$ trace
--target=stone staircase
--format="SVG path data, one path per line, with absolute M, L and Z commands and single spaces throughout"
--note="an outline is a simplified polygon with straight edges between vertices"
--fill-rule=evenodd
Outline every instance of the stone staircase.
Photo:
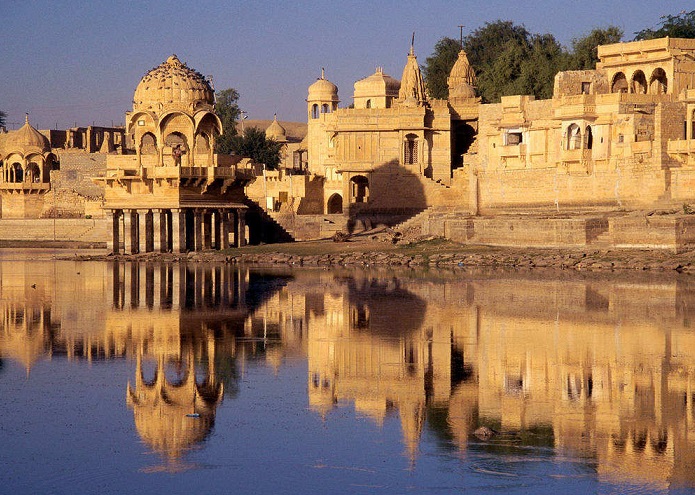
M 246 223 L 250 226 L 251 236 L 250 242 L 253 244 L 264 243 L 292 242 L 296 239 L 290 234 L 291 228 L 287 228 L 280 222 L 280 218 L 273 215 L 276 212 L 270 212 L 253 200 L 248 199 L 244 202 L 249 208 L 246 215 Z

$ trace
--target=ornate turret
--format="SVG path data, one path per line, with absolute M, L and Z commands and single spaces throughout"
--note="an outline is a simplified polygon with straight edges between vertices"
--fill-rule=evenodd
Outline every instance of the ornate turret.
M 267 139 L 271 139 L 279 143 L 287 143 L 286 129 L 278 122 L 277 117 L 275 113 L 273 122 L 270 125 L 266 130 L 265 133 Z
M 330 113 L 336 110 L 339 102 L 337 86 L 325 78 L 324 68 L 322 68 L 320 78 L 309 86 L 307 99 L 308 107 L 309 120 L 318 118 L 322 114 Z
M 50 190 L 50 171 L 54 169 L 57 162 L 56 156 L 52 153 L 49 140 L 29 123 L 28 114 L 25 119 L 25 124 L 18 130 L 7 133 L 3 138 L 0 149 L 0 194 L 2 194 L 2 218 L 40 218 L 43 212 L 44 202 L 44 194 Z
M 407 106 L 411 106 L 422 105 L 427 101 L 427 97 L 424 83 L 414 50 L 413 42 L 411 45 L 410 50 L 401 80 L 399 95 L 399 100 Z
M 450 75 L 447 79 L 447 83 L 449 88 L 449 98 L 476 98 L 476 93 L 475 88 L 477 84 L 475 73 L 469 62 L 465 51 L 462 48 L 459 53 L 458 58 L 451 70 Z

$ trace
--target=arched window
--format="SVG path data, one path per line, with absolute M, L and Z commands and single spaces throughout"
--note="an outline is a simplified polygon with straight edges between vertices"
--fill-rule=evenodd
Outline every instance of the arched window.
M 667 77 L 665 72 L 662 68 L 658 68 L 654 70 L 650 79 L 649 88 L 649 93 L 654 95 L 661 94 L 666 94 L 668 88 L 667 81 Z
M 14 163 L 11 165 L 10 174 L 10 182 L 19 183 L 23 182 L 24 175 L 23 170 L 20 163 Z
M 404 164 L 415 164 L 419 162 L 418 151 L 418 140 L 416 134 L 408 134 L 404 143 Z
M 369 109 L 370 107 L 371 109 L 371 101 L 369 98 L 366 102 L 365 107 Z
M 585 131 L 584 140 L 585 138 L 585 149 L 592 149 L 593 143 L 593 138 L 591 126 L 587 125 Z
M 153 134 L 148 132 L 143 135 L 141 139 L 140 152 L 142 154 L 148 155 L 157 153 L 157 145 L 156 138 Z
M 27 166 L 26 173 L 26 182 L 35 183 L 40 182 L 41 178 L 40 168 L 37 163 L 32 162 Z
M 581 134 L 579 126 L 576 124 L 571 124 L 567 130 L 567 138 L 566 149 L 571 150 L 580 149 L 581 145 Z
M 209 140 L 208 136 L 204 133 L 198 133 L 195 138 L 195 149 L 196 153 L 200 154 L 207 153 L 210 149 Z
M 367 178 L 363 176 L 360 175 L 352 177 L 350 180 L 351 192 L 352 197 L 351 199 L 353 203 L 365 203 L 368 201 L 369 193 L 369 182 Z
M 324 113 L 330 113 L 330 107 L 329 105 L 324 103 L 325 104 L 322 104 L 321 112 Z
M 641 70 L 637 70 L 633 75 L 632 80 L 632 92 L 636 94 L 647 94 L 647 83 L 645 75 Z
M 311 114 L 311 118 L 313 119 L 317 119 L 319 116 L 319 108 L 318 104 L 314 104 L 313 106 L 312 104 Z
M 329 197 L 327 205 L 327 214 L 343 214 L 343 200 L 340 194 L 335 193 Z
M 611 93 L 628 93 L 628 86 L 625 74 L 619 71 L 614 77 L 611 86 Z

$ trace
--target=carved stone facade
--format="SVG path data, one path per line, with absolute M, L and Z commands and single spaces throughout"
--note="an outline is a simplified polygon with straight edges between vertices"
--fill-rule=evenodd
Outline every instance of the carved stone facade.
M 174 55 L 145 75 L 135 90 L 133 112 L 126 112 L 126 133 L 135 145 L 134 155 L 108 155 L 106 177 L 94 179 L 105 186 L 105 207 L 112 227 L 112 236 L 108 247 L 115 253 L 123 247 L 127 253 L 221 249 L 228 247 L 232 238 L 235 246 L 243 245 L 246 237 L 244 220 L 245 212 L 243 185 L 248 178 L 236 168 L 231 156 L 214 154 L 215 139 L 222 131 L 222 125 L 214 110 L 214 93 L 208 81 L 200 74 L 190 69 Z

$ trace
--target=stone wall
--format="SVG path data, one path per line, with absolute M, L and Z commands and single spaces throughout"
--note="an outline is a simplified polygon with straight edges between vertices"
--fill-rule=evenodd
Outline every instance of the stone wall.
M 103 215 L 100 206 L 103 200 L 104 188 L 93 183 L 90 178 L 104 176 L 106 169 L 106 154 L 64 151 L 59 153 L 60 170 L 51 171 L 51 191 L 46 194 L 42 217 L 51 218 L 55 215 L 59 218 L 83 218 L 87 215 L 96 216 Z
M 82 245 L 90 245 L 96 247 L 105 247 L 109 236 L 108 224 L 105 219 L 59 219 L 10 220 L 6 219 L 0 220 L 0 246 L 25 245 L 31 246 L 50 245 L 63 246 Z

